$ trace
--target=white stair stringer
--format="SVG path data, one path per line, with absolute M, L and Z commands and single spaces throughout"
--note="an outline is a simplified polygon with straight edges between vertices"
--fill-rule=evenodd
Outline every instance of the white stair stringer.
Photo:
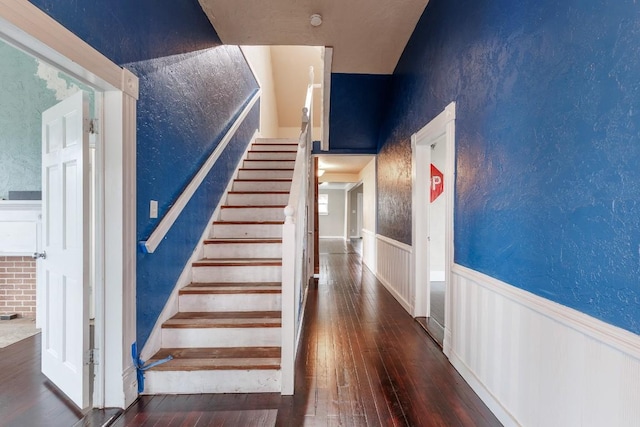
M 191 283 L 178 292 L 178 313 L 163 323 L 161 333 L 162 348 L 148 362 L 164 359 L 171 354 L 173 360 L 146 371 L 145 393 L 156 394 L 281 392 L 280 348 L 282 336 L 281 321 L 282 225 L 284 221 L 284 208 L 288 201 L 297 150 L 297 141 L 278 139 L 256 139 L 248 150 L 219 210 L 218 219 L 212 224 L 208 238 L 203 243 L 203 258 L 191 265 Z

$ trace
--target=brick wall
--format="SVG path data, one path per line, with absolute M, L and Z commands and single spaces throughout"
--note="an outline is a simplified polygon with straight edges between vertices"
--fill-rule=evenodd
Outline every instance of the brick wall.
M 23 317 L 35 318 L 36 310 L 36 263 L 31 257 L 13 256 L 0 256 L 0 313 L 16 313 Z

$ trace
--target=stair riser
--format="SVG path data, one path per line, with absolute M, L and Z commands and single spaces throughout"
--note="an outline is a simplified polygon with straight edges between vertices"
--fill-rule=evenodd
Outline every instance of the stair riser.
M 297 152 L 289 152 L 281 151 L 277 152 L 257 151 L 250 151 L 247 156 L 247 159 L 252 160 L 271 160 L 294 161 L 296 158 Z
M 227 199 L 227 204 L 235 206 L 258 205 L 287 205 L 289 198 L 289 193 L 256 193 L 246 194 L 240 193 L 238 194 L 228 194 Z
M 255 170 L 245 169 L 238 171 L 238 179 L 256 179 L 260 180 L 265 179 L 292 179 L 293 174 L 293 170 Z
M 295 161 L 272 161 L 250 160 L 243 160 L 243 167 L 249 169 L 293 169 L 294 167 Z
M 285 217 L 284 212 L 284 208 L 280 207 L 274 208 L 258 208 L 253 207 L 249 208 L 231 208 L 221 209 L 220 218 L 223 221 L 284 221 Z
M 282 254 L 282 247 L 281 243 L 249 243 L 245 244 L 241 243 L 235 243 L 231 244 L 204 244 L 204 254 L 206 258 L 281 258 Z
M 243 225 L 232 224 L 216 223 L 212 228 L 212 232 L 210 237 L 215 238 L 282 238 L 282 224 L 241 224 Z
M 281 295 L 276 293 L 274 294 L 198 294 L 180 295 L 179 300 L 179 312 L 209 312 L 220 311 L 224 312 L 235 311 L 277 311 L 281 310 Z
M 258 192 L 281 191 L 290 191 L 291 187 L 291 181 L 234 181 L 232 187 L 232 191 L 245 191 Z
M 254 142 L 256 144 L 265 144 L 274 145 L 283 144 L 298 143 L 298 139 L 296 138 L 256 138 Z
M 256 393 L 281 392 L 281 372 L 277 370 L 222 370 L 200 371 L 160 371 L 150 370 L 145 372 L 146 377 L 144 394 L 191 394 L 214 393 Z
M 197 266 L 193 266 L 192 271 L 193 281 L 199 283 L 214 283 L 218 282 L 222 283 L 239 282 L 280 282 L 282 274 L 282 266 L 213 266 Z
M 162 329 L 162 346 L 165 348 L 189 348 L 212 347 L 254 347 L 271 346 L 276 347 L 281 345 L 282 336 L 280 327 L 273 327 L 269 328 L 168 328 Z
M 288 144 L 255 144 L 251 146 L 251 151 L 294 151 L 294 152 L 298 149 L 298 145 Z

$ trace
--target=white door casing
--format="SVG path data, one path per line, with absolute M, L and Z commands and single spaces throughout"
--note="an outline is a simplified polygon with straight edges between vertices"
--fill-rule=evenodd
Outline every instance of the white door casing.
M 42 221 L 44 258 L 40 260 L 42 295 L 45 301 L 40 307 L 44 312 L 42 318 L 42 372 L 82 410 L 89 405 L 89 365 L 84 361 L 89 349 L 89 301 L 88 297 L 90 240 L 88 230 L 89 219 L 88 102 L 86 93 L 80 91 L 42 113 L 42 165 L 43 217 Z
M 445 199 L 445 280 L 446 284 L 445 297 L 445 334 L 443 346 L 444 353 L 448 354 L 451 338 L 449 325 L 451 324 L 450 295 L 451 272 L 453 264 L 453 221 L 455 178 L 455 102 L 452 102 L 437 116 L 411 137 L 412 147 L 412 237 L 413 249 L 412 254 L 413 276 L 412 280 L 415 292 L 414 310 L 413 317 L 429 317 L 429 290 L 424 284 L 428 283 L 430 270 L 428 249 L 429 245 L 429 198 L 431 151 L 431 144 L 440 138 L 444 136 L 441 142 L 446 144 L 446 158 L 444 170 L 442 171 L 445 185 L 443 195 Z

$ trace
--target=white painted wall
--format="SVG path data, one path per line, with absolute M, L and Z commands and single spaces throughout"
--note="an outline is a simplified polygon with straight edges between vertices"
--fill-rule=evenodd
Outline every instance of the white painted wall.
M 376 159 L 374 158 L 359 172 L 359 180 L 363 185 L 363 227 L 362 231 L 363 243 L 363 254 L 362 256 L 363 262 L 371 271 L 376 272 L 376 213 Z
M 328 205 L 329 215 L 319 215 L 319 233 L 321 238 L 344 238 L 345 218 L 345 190 L 330 189 L 328 190 L 319 189 L 319 194 L 328 194 Z
M 299 107 L 300 115 L 299 125 L 295 127 L 278 127 L 277 138 L 299 138 L 301 130 L 302 116 L 302 110 L 303 104 Z M 316 141 L 320 140 L 321 136 L 321 127 L 314 127 L 312 133 L 312 140 Z
M 241 46 L 241 49 L 257 80 L 261 88 L 262 92 L 260 103 L 260 133 L 263 138 L 275 138 L 279 136 L 278 103 L 275 91 L 271 53 L 270 46 Z

